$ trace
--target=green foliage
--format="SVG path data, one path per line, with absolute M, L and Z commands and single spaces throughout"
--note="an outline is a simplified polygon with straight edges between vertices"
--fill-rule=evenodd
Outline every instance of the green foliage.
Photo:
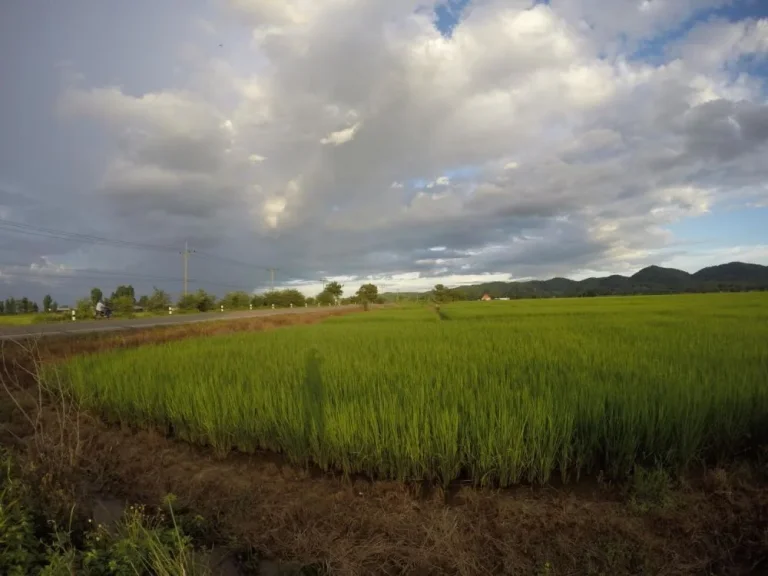
M 180 527 L 173 511 L 172 500 L 168 501 L 167 514 L 148 513 L 144 507 L 131 506 L 113 528 L 84 522 L 90 528 L 76 533 L 72 527 L 72 509 L 66 530 L 44 516 L 38 507 L 39 499 L 13 472 L 13 463 L 6 453 L 1 453 L 0 461 L 0 574 L 11 576 L 26 576 L 32 574 L 43 576 L 60 576 L 78 574 L 89 576 L 201 576 L 210 574 L 208 567 L 194 552 L 191 540 Z M 75 546 L 74 541 L 82 542 L 81 546 Z
M 442 284 L 436 284 L 432 292 L 432 298 L 434 302 L 441 303 L 447 301 L 447 288 Z
M 267 449 L 281 451 L 295 462 L 315 461 L 320 467 L 401 479 L 428 478 L 449 482 L 462 473 L 479 484 L 511 485 L 522 480 L 544 482 L 555 472 L 565 477 L 603 470 L 610 477 L 626 477 L 639 465 L 660 465 L 672 471 L 704 458 L 718 459 L 768 442 L 768 388 L 764 381 L 768 362 L 768 298 L 764 293 L 525 301 L 446 304 L 440 309 L 451 321 L 441 321 L 431 309 L 416 306 L 330 320 L 317 325 L 270 332 L 195 339 L 165 345 L 74 358 L 64 368 L 79 399 L 108 419 L 145 427 L 172 426 L 178 437 L 212 446 L 223 453 L 233 448 L 246 452 Z
M 672 484 L 671 479 L 667 471 L 660 467 L 647 468 L 636 466 L 628 486 L 631 506 L 642 513 L 652 509 L 668 507 L 672 502 Z
M 96 304 L 103 299 L 103 294 L 102 290 L 97 287 L 93 287 L 95 288 L 92 288 L 90 293 L 90 297 L 92 304 Z
M 376 285 L 369 283 L 361 286 L 358 290 L 356 294 L 358 301 L 366 305 L 372 303 L 376 302 L 378 298 L 378 289 Z
M 11 461 L 4 454 L 1 463 L 3 468 L 0 480 L 0 574 L 6 574 L 10 576 L 24 576 L 33 572 L 40 564 L 42 560 L 42 553 L 41 546 L 35 534 L 34 519 L 25 501 L 28 497 L 24 485 L 12 476 L 11 469 Z
M 253 298 L 247 292 L 241 291 L 237 291 L 235 292 L 231 292 L 225 295 L 220 302 L 220 304 L 224 304 L 225 310 L 238 309 L 248 309 Z
M 172 304 L 171 296 L 166 292 L 154 286 L 152 295 L 146 299 L 146 303 L 142 305 L 147 309 L 154 312 L 159 312 L 166 311 Z
M 335 297 L 330 293 L 326 291 L 322 291 L 315 299 L 317 303 L 325 306 L 335 304 Z
M 214 295 L 208 293 L 200 288 L 197 292 L 184 295 L 180 298 L 177 304 L 178 308 L 183 311 L 191 311 L 195 310 L 202 312 L 212 311 L 216 305 L 216 300 Z
M 118 298 L 125 297 L 129 297 L 131 300 L 131 304 L 135 303 L 135 293 L 133 285 L 119 285 L 110 297 L 110 301 L 113 301 Z
M 259 308 L 266 306 L 266 304 L 264 296 L 260 294 L 256 294 L 252 296 L 250 303 L 253 305 L 254 309 Z
M 342 298 L 343 290 L 343 285 L 336 281 L 332 281 L 325 286 L 324 291 L 331 295 L 336 299 Z
M 297 307 L 303 307 L 306 300 L 304 295 L 297 290 L 293 289 L 285 289 L 287 290 L 273 291 L 268 292 L 263 295 L 265 305 L 270 307 L 274 304 L 278 308 L 287 308 L 292 304 Z
M 5 314 L 9 315 L 13 315 L 17 313 L 17 304 L 15 299 L 11 297 L 6 299 L 4 307 Z
M 124 295 L 112 299 L 109 303 L 112 313 L 117 316 L 129 318 L 134 316 L 134 298 L 128 295 Z
M 442 284 L 436 284 L 431 293 L 431 299 L 438 304 L 468 300 L 469 296 L 465 290 L 460 288 L 450 289 Z
M 94 314 L 94 304 L 90 298 L 83 298 L 78 300 L 75 305 L 75 310 L 77 319 L 81 320 L 91 318 Z
M 46 312 L 51 312 L 52 310 L 53 299 L 50 295 L 46 295 L 43 299 L 43 311 Z

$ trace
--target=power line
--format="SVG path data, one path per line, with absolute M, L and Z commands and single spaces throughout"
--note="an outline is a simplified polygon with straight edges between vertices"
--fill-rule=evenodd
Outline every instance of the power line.
M 71 279 L 88 277 L 92 278 L 97 277 L 107 280 L 113 278 L 132 278 L 146 280 L 181 282 L 181 278 L 163 276 L 149 275 L 136 273 L 113 271 L 105 271 L 88 269 L 78 270 L 37 270 L 26 267 L 28 265 L 0 263 L 0 278 L 18 276 Z M 26 266 L 23 270 L 1 270 L 2 267 L 13 267 Z M 196 282 L 194 279 L 190 282 Z
M 181 252 L 178 246 L 153 244 L 109 238 L 101 236 L 71 232 L 2 219 L 0 219 L 0 229 L 9 232 L 46 238 L 91 244 L 107 245 L 119 247 L 141 249 L 162 252 Z M 209 258 L 239 266 L 270 271 L 270 268 L 198 250 L 190 250 L 186 244 L 184 250 L 204 258 Z
M 120 247 L 133 248 L 166 252 L 177 252 L 179 248 L 174 246 L 153 244 L 114 239 L 88 234 L 84 234 L 71 232 L 0 219 L 0 230 L 4 230 L 8 232 L 17 233 L 53 239 L 85 243 L 109 245 Z
M 235 265 L 240 267 L 268 271 L 270 275 L 270 286 L 274 291 L 275 279 L 275 274 L 281 268 L 267 267 L 203 251 L 190 249 L 186 242 L 182 252 L 177 246 L 154 244 L 110 238 L 93 234 L 78 233 L 3 219 L 0 219 L 0 231 L 50 239 L 90 244 L 129 248 L 167 253 L 171 252 L 183 254 L 183 279 L 172 278 L 144 277 L 143 279 L 183 282 L 183 292 L 187 293 L 187 283 L 203 283 L 233 288 L 235 286 L 215 282 L 193 281 L 188 279 L 188 264 L 189 256 L 193 255 Z M 132 276 L 138 278 L 136 274 L 115 272 L 115 275 L 127 277 Z M 300 278 L 303 276 L 290 274 L 289 277 Z M 80 271 L 78 277 L 82 278 L 85 271 Z M 57 277 L 65 277 L 59 273 Z M 17 271 L 14 275 L 21 275 Z M 240 286 L 236 288 L 246 290 Z
M 99 280 L 128 279 L 169 282 L 183 282 L 184 278 L 151 275 L 127 272 L 100 270 L 91 269 L 58 271 L 54 270 L 36 270 L 28 268 L 29 264 L 13 263 L 0 263 L 0 279 L 10 279 L 14 277 L 56 279 L 66 280 L 79 279 Z M 253 291 L 253 287 L 247 288 L 241 285 L 198 279 L 187 278 L 187 283 L 203 286 L 214 286 L 249 292 Z M 3 267 L 24 267 L 24 270 L 2 270 Z

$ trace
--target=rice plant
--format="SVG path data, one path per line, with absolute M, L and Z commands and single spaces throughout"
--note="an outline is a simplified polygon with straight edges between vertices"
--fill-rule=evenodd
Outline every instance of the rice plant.
M 759 293 L 458 303 L 441 307 L 442 316 L 427 308 L 384 310 L 329 320 L 321 324 L 269 332 L 202 338 L 77 358 L 58 368 L 84 403 L 110 421 L 148 427 L 162 426 L 186 441 L 208 445 L 221 452 L 268 450 L 282 452 L 293 462 L 396 479 L 428 479 L 445 483 L 462 476 L 479 484 L 508 485 L 523 481 L 546 482 L 554 472 L 566 479 L 600 471 L 613 476 L 627 476 L 638 462 L 678 470 L 702 459 L 726 458 L 768 440 L 768 294 Z

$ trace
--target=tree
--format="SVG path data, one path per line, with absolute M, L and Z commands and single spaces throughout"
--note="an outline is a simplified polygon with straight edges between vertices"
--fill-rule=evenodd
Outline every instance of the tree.
M 172 300 L 170 295 L 166 292 L 154 286 L 152 295 L 148 297 L 144 307 L 155 312 L 167 310 L 171 306 Z
M 28 298 L 27 297 L 23 297 L 20 302 L 19 309 L 20 313 L 25 314 L 29 313 L 31 311 L 30 302 Z
M 94 312 L 94 306 L 93 302 L 91 298 L 83 298 L 76 301 L 75 309 L 77 318 L 82 319 L 88 318 L 93 316 Z
M 184 295 L 180 298 L 177 304 L 178 308 L 185 311 L 189 311 L 196 310 L 202 312 L 210 311 L 214 309 L 216 302 L 215 296 L 208 293 L 200 288 L 197 292 Z
M 43 301 L 43 306 L 44 312 L 50 312 L 52 309 L 52 301 L 53 303 L 52 297 L 48 294 L 44 296 Z
M 15 315 L 17 312 L 16 305 L 16 301 L 13 297 L 6 299 L 5 304 L 5 314 L 10 315 Z
M 305 301 L 308 306 L 314 306 L 316 303 L 316 299 L 312 297 L 308 297 Z
M 198 302 L 197 296 L 193 293 L 188 293 L 180 297 L 177 303 L 178 310 L 186 311 L 190 311 L 197 310 L 197 306 Z
M 376 285 L 369 283 L 361 286 L 358 290 L 356 294 L 357 299 L 367 308 L 368 305 L 377 301 L 378 297 L 378 289 Z
M 324 290 L 319 294 L 316 298 L 317 303 L 324 305 L 330 305 L 335 303 L 335 297 L 330 293 Z
M 102 290 L 97 287 L 93 287 L 95 288 L 92 288 L 90 293 L 91 297 L 91 301 L 94 305 L 101 301 L 103 297 L 103 293 Z
M 231 292 L 225 295 L 221 302 L 225 307 L 225 309 L 241 309 L 248 308 L 251 303 L 251 297 L 247 292 L 241 291 L 234 292 Z
M 54 300 L 51 305 L 51 311 L 54 312 L 58 312 L 58 305 L 57 301 Z
M 437 304 L 442 303 L 448 301 L 448 291 L 443 284 L 437 284 L 434 288 L 431 293 L 432 298 Z
M 333 281 L 325 285 L 324 291 L 328 293 L 334 297 L 337 301 L 342 296 L 343 292 L 343 286 L 339 282 Z
M 5 305 L 4 301 L 0 300 L 0 315 L 4 314 L 5 312 Z
M 131 318 L 134 314 L 134 298 L 129 295 L 123 295 L 110 299 L 110 309 L 118 316 Z
M 118 298 L 127 296 L 131 298 L 131 302 L 134 303 L 135 301 L 135 293 L 133 285 L 119 285 L 116 289 L 112 294 L 109 300 L 113 300 Z
M 288 307 L 292 304 L 295 306 L 304 306 L 306 299 L 302 293 L 294 289 L 286 289 L 288 290 L 271 291 L 264 294 L 264 302 L 267 306 L 284 307 Z
M 37 303 L 33 301 L 32 300 L 30 307 L 30 311 L 33 313 L 38 313 L 39 311 L 39 307 Z
M 251 304 L 255 308 L 260 308 L 265 306 L 266 304 L 264 295 L 258 294 L 252 296 L 251 300 Z
M 140 306 L 145 309 L 149 309 L 149 296 L 147 295 L 142 295 L 137 301 L 137 305 Z

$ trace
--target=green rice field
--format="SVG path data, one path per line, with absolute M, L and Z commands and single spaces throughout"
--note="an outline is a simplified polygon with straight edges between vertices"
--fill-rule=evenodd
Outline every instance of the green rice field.
M 523 481 L 545 482 L 554 474 L 567 480 L 601 472 L 615 478 L 630 473 L 636 464 L 662 465 L 674 471 L 703 462 L 730 458 L 768 442 L 768 293 L 726 294 L 473 302 L 444 305 L 439 314 L 429 307 L 386 309 L 330 319 L 322 323 L 267 332 L 201 338 L 75 358 L 55 370 L 85 404 L 109 421 L 145 427 L 163 427 L 187 441 L 211 446 L 220 452 L 269 450 L 284 453 L 291 461 L 351 473 L 406 480 L 425 479 L 447 483 L 459 477 L 484 485 L 506 486 Z

